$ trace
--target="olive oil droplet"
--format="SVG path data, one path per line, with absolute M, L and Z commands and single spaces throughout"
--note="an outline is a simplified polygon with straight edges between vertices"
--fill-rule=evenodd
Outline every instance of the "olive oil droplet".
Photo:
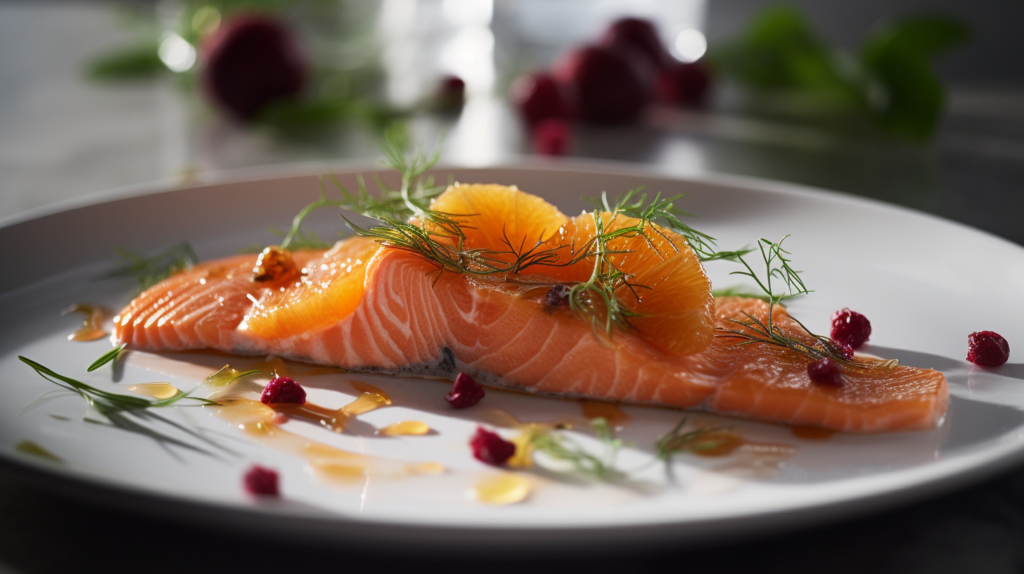
M 478 502 L 491 505 L 508 505 L 517 503 L 525 500 L 532 490 L 530 482 L 525 478 L 516 474 L 501 474 L 485 478 L 468 490 L 468 496 Z
M 126 390 L 133 393 L 162 400 L 173 397 L 182 391 L 168 383 L 158 382 L 156 383 L 144 383 L 128 386 Z
M 430 432 L 430 428 L 427 424 L 420 421 L 403 421 L 386 426 L 377 432 L 377 434 L 388 436 L 413 435 L 415 436 L 424 435 Z

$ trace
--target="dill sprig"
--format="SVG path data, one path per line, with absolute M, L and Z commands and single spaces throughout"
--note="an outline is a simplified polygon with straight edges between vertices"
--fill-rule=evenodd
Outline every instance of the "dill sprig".
M 553 429 L 544 429 L 536 431 L 531 437 L 530 444 L 534 450 L 558 461 L 569 463 L 577 474 L 598 480 L 610 480 L 624 477 L 623 473 L 615 468 L 615 460 L 622 445 L 621 439 L 616 438 L 612 429 L 606 419 L 599 417 L 591 420 L 591 426 L 605 447 L 601 456 L 594 456 L 564 433 Z
M 207 399 L 189 396 L 190 392 L 180 392 L 169 398 L 154 401 L 142 397 L 108 392 L 72 378 L 59 374 L 45 366 L 23 356 L 18 359 L 30 367 L 43 378 L 70 391 L 77 392 L 89 405 L 97 405 L 102 408 L 124 410 L 138 410 L 170 406 L 185 398 L 204 404 L 217 404 Z M 113 360 L 118 355 L 108 352 L 99 360 L 93 363 L 94 365 L 104 359 L 104 364 Z
M 844 356 L 844 348 L 829 337 L 815 334 L 794 317 L 790 317 L 808 336 L 814 342 L 807 342 L 787 334 L 773 321 L 774 307 L 786 299 L 811 293 L 796 270 L 791 265 L 790 253 L 781 246 L 788 235 L 776 243 L 763 238 L 757 243 L 765 269 L 765 276 L 761 277 L 741 255 L 735 258 L 745 269 L 730 273 L 751 278 L 762 292 L 764 300 L 768 302 L 767 318 L 763 321 L 746 312 L 742 313 L 747 319 L 728 319 L 736 328 L 719 328 L 718 337 L 737 340 L 734 346 L 744 346 L 754 344 L 766 344 L 790 350 L 809 358 L 813 361 L 829 358 L 844 366 L 854 368 L 893 368 L 897 362 L 893 360 L 871 363 L 866 363 Z M 784 288 L 776 290 L 780 283 L 784 284 Z
M 177 272 L 190 269 L 197 263 L 199 259 L 190 243 L 186 241 L 178 244 L 166 250 L 151 256 L 122 247 L 116 247 L 112 249 L 116 257 L 120 259 L 120 265 L 116 268 L 103 276 L 104 278 L 127 277 L 135 278 L 140 292 L 156 284 Z
M 720 449 L 732 437 L 728 434 L 732 431 L 731 427 L 706 427 L 702 426 L 686 432 L 681 431 L 688 420 L 684 417 L 671 431 L 658 439 L 655 444 L 655 459 L 660 460 L 669 460 L 676 454 L 684 452 L 698 453 L 703 452 L 712 452 Z

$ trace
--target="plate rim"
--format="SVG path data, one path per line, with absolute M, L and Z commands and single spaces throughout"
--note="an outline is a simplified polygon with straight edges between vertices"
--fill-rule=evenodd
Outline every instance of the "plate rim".
M 793 529 L 867 514 L 886 507 L 904 506 L 966 484 L 979 482 L 1024 460 L 1024 445 L 961 469 L 951 469 L 935 479 L 908 481 L 900 486 L 821 503 L 694 520 L 651 519 L 643 524 L 599 524 L 572 526 L 490 525 L 461 526 L 394 521 L 387 517 L 364 519 L 332 514 L 326 516 L 274 514 L 298 527 L 294 531 L 326 542 L 339 533 L 367 529 L 366 538 L 377 538 L 382 530 L 404 530 L 417 535 L 401 537 L 413 546 L 427 546 L 471 530 L 486 545 L 502 544 L 501 537 L 514 534 L 517 544 L 526 537 L 538 546 L 596 542 L 594 537 L 623 540 L 623 532 L 629 530 L 629 541 L 667 542 L 674 534 L 682 534 L 687 543 L 716 538 L 724 531 L 749 536 L 771 528 Z M 761 178 L 711 172 L 680 173 L 641 164 L 596 160 L 575 161 L 518 161 L 481 167 L 450 164 L 439 165 L 431 171 L 460 170 L 473 171 L 522 170 L 646 177 L 740 188 L 752 191 L 801 196 L 863 206 L 948 225 L 1019 250 L 1024 247 L 1002 237 L 947 218 L 895 204 L 833 190 Z M 247 519 L 268 515 L 260 505 L 220 505 L 171 493 L 152 491 L 66 470 L 16 455 L 0 452 L 0 466 L 10 466 L 31 475 L 47 477 L 46 484 L 58 491 L 111 501 L 120 508 L 146 509 L 145 515 L 168 516 L 160 507 L 172 507 L 177 503 L 191 508 L 171 515 L 200 512 L 206 516 L 216 515 L 220 524 L 262 523 Z M 267 181 L 313 175 L 329 169 L 337 173 L 366 173 L 385 170 L 367 164 L 366 160 L 346 160 L 339 162 L 313 161 L 221 171 L 209 174 L 194 183 L 180 185 L 168 180 L 130 185 L 57 202 L 0 219 L 0 230 L 88 207 L 188 189 L 254 181 Z M 145 503 L 137 506 L 122 504 L 117 496 L 126 494 Z M 552 532 L 558 532 L 557 541 L 548 539 Z

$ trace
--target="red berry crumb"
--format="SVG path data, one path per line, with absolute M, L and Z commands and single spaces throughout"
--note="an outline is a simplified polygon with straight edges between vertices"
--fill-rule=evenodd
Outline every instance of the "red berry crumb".
M 968 337 L 969 349 L 967 357 L 967 361 L 981 366 L 994 367 L 1002 365 L 1009 359 L 1009 346 L 1005 338 L 992 331 L 981 331 L 971 333 Z
M 456 378 L 455 382 L 451 391 L 445 397 L 448 403 L 453 407 L 457 409 L 467 408 L 475 405 L 485 397 L 485 391 L 470 375 L 463 373 L 459 373 Z
M 840 373 L 840 368 L 838 364 L 831 359 L 826 357 L 815 361 L 809 364 L 807 368 L 807 372 L 812 382 L 823 385 L 840 387 L 843 383 Z
M 565 119 L 550 118 L 541 121 L 537 124 L 533 133 L 533 145 L 535 153 L 542 155 L 557 156 L 564 155 L 568 150 L 570 142 L 571 127 Z
M 568 305 L 568 299 L 571 288 L 567 285 L 559 284 L 552 287 L 545 295 L 544 301 L 548 306 L 557 307 Z
M 292 379 L 288 377 L 276 377 L 267 384 L 262 393 L 260 399 L 263 404 L 304 404 L 306 401 L 306 394 L 303 388 Z
M 257 465 L 253 465 L 245 474 L 243 478 L 244 489 L 251 495 L 257 496 L 280 497 L 279 484 L 279 476 L 277 472 L 271 469 Z
M 837 342 L 848 345 L 853 349 L 859 348 L 868 340 L 871 333 L 871 325 L 868 319 L 863 315 L 847 308 L 843 308 L 832 315 L 831 320 L 831 338 Z
M 515 454 L 515 445 L 511 442 L 504 440 L 496 433 L 487 430 L 479 426 L 476 432 L 470 442 L 474 457 L 485 463 L 497 466 L 503 464 Z

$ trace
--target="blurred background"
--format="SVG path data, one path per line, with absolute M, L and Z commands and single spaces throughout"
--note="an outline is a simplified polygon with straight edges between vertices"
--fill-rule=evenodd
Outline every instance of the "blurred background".
M 559 156 L 644 163 L 671 173 L 723 172 L 790 181 L 878 198 L 958 219 L 1023 243 L 1024 233 L 1009 208 L 989 211 L 978 207 L 998 202 L 1020 208 L 1024 175 L 1024 68 L 1019 30 L 1024 5 L 989 0 L 968 3 L 945 0 L 771 2 L 760 0 L 384 0 L 377 2 L 346 0 L 168 0 L 157 2 L 0 2 L 0 214 L 9 215 L 72 197 L 159 179 L 187 184 L 231 169 L 305 161 L 363 160 L 374 164 L 381 127 L 396 122 L 427 144 L 447 133 L 443 163 L 479 166 L 514 161 L 525 156 Z
M 306 162 L 315 171 L 343 160 L 373 166 L 381 158 L 377 143 L 385 126 L 402 130 L 429 146 L 445 133 L 443 165 L 485 166 L 522 161 L 626 162 L 669 174 L 725 173 L 787 181 L 880 199 L 954 219 L 1024 245 L 1024 43 L 1020 33 L 1024 3 L 992 0 L 803 0 L 781 4 L 764 0 L 210 0 L 107 2 L 0 2 L 0 218 L 23 217 L 38 208 L 116 188 L 158 181 L 185 186 L 234 170 Z M 1024 472 L 1018 468 L 970 490 L 850 523 L 712 550 L 665 549 L 599 563 L 563 556 L 547 563 L 551 567 L 659 568 L 667 564 L 723 569 L 786 564 L 786 572 L 816 571 L 827 561 L 832 571 L 1019 571 L 1024 565 L 1019 543 L 1024 531 Z M 193 530 L 64 499 L 23 485 L 0 472 L 0 572 L 6 562 L 26 571 L 62 571 L 87 563 L 121 571 L 160 541 L 190 539 Z M 211 541 L 235 549 L 229 557 L 196 548 L 146 564 L 148 571 L 179 570 L 201 556 L 211 568 L 295 565 L 279 555 L 264 563 L 260 543 L 216 535 Z M 94 551 L 114 523 L 127 562 L 111 563 Z M 335 561 L 337 556 L 322 548 L 302 551 L 307 560 Z M 373 558 L 354 552 L 341 564 L 373 565 Z M 395 556 L 396 565 L 423 567 L 415 556 Z M 64 552 L 44 551 L 56 537 Z M 799 545 L 800 561 L 786 552 Z

